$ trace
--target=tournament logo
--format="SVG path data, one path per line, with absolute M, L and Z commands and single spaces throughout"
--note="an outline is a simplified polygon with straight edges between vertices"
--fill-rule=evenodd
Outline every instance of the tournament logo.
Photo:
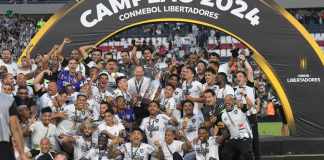
M 307 65 L 308 62 L 306 57 L 300 57 L 299 64 L 299 66 L 300 70 L 305 71 L 307 70 L 307 67 L 308 63 Z
M 308 59 L 304 56 L 302 56 L 298 58 L 298 67 L 300 71 L 300 74 L 296 74 L 298 75 L 293 77 L 288 77 L 287 80 L 288 83 L 320 83 L 321 81 L 321 79 L 319 75 L 317 76 L 312 75 L 308 70 Z

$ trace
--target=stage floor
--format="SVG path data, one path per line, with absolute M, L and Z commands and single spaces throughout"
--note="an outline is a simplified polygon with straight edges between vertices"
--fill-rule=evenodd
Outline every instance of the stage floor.
M 317 160 L 324 160 L 324 137 L 318 138 L 295 137 L 264 137 L 260 138 L 260 147 L 262 158 L 262 160 Z

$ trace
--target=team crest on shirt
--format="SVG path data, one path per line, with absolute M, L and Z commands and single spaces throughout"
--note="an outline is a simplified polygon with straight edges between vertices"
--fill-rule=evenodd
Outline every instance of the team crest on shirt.
M 154 121 L 158 123 L 159 121 L 159 119 L 157 119 Z
M 192 123 L 195 123 L 196 121 L 196 119 L 192 119 Z
M 140 153 L 144 153 L 144 149 L 141 148 L 140 151 Z
M 234 110 L 234 114 L 238 114 L 238 111 L 236 110 Z

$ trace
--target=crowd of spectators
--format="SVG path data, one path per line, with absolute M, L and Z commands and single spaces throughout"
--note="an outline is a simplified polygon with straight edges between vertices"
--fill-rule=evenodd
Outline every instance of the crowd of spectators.
M 324 22 L 324 8 L 308 8 L 306 9 L 290 9 L 288 10 L 291 14 L 295 16 L 295 18 L 301 22 L 302 24 L 307 25 L 321 24 L 321 26 Z
M 23 49 L 27 46 L 29 42 L 36 32 L 37 30 L 37 20 L 30 18 L 18 15 L 7 16 L 5 15 L 0 15 L 0 40 L 1 48 L 9 48 L 13 51 L 14 60 L 19 56 Z

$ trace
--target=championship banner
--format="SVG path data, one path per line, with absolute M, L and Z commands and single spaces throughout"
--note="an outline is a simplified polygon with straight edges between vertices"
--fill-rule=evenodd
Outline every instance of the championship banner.
M 324 77 L 324 54 L 311 36 L 300 23 L 283 8 L 279 6 L 272 0 L 80 0 L 71 2 L 55 14 L 36 35 L 31 42 L 34 46 L 31 51 L 32 55 L 42 54 L 50 49 L 53 45 L 61 42 L 64 37 L 69 37 L 74 41 L 64 49 L 65 54 L 69 54 L 72 48 L 77 48 L 81 45 L 90 44 L 100 44 L 106 40 L 122 31 L 138 25 L 157 22 L 183 22 L 192 23 L 209 27 L 226 33 L 240 41 L 254 52 L 254 59 L 270 80 L 280 99 L 284 109 L 284 113 L 293 136 L 316 137 L 324 136 L 324 109 L 323 105 L 324 85 L 323 81 Z

